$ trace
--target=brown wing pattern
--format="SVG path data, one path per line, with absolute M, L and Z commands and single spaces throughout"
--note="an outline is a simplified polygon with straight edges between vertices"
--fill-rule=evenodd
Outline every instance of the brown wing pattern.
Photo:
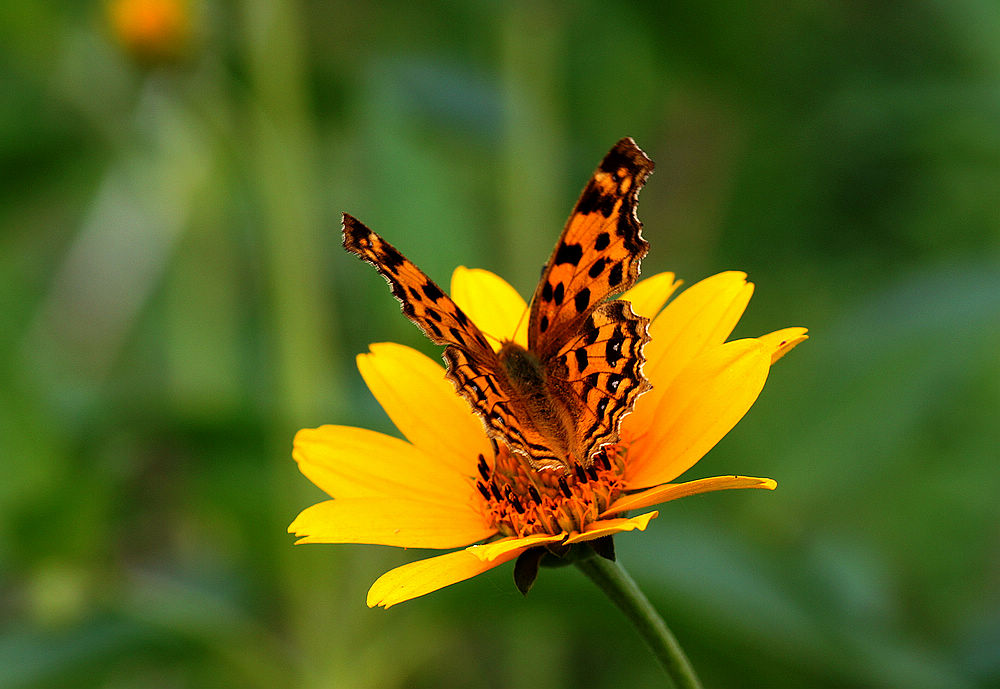
M 343 217 L 343 247 L 374 266 L 389 284 L 393 294 L 400 302 L 403 313 L 425 333 L 436 344 L 457 346 L 468 350 L 478 359 L 488 361 L 495 358 L 492 349 L 481 331 L 450 298 L 425 274 L 390 244 L 355 218 L 345 213 Z
M 456 347 L 447 347 L 443 355 L 448 364 L 447 376 L 453 383 L 456 389 L 470 404 L 483 420 L 489 436 L 503 442 L 516 452 L 526 455 L 538 466 L 562 465 L 564 457 L 552 447 L 550 439 L 531 423 L 525 423 L 526 414 L 516 395 L 509 394 L 504 389 L 504 378 L 496 376 Z
M 344 247 L 373 265 L 387 280 L 393 293 L 401 304 L 403 313 L 437 344 L 447 345 L 443 356 L 448 365 L 447 377 L 483 420 L 490 436 L 504 439 L 521 447 L 530 447 L 512 411 L 513 402 L 497 375 L 499 363 L 496 355 L 480 330 L 432 280 L 390 244 L 349 214 L 343 214 Z
M 640 262 L 647 252 L 648 245 L 641 235 L 641 226 L 635 212 L 639 191 L 653 169 L 653 164 L 631 138 L 624 138 L 615 145 L 602 161 L 582 193 L 552 254 L 533 297 L 528 329 L 528 346 L 543 360 L 552 356 L 571 338 L 577 334 L 591 311 L 608 297 L 625 291 L 634 284 L 638 276 Z
M 651 388 L 641 371 L 644 360 L 641 349 L 650 339 L 647 332 L 648 319 L 634 314 L 628 302 L 615 300 L 599 305 L 587 318 L 578 337 L 564 346 L 549 364 L 548 374 L 554 389 L 563 390 L 568 407 L 574 414 L 578 431 L 573 453 L 585 466 L 604 444 L 616 442 L 622 418 L 632 409 L 637 397 Z

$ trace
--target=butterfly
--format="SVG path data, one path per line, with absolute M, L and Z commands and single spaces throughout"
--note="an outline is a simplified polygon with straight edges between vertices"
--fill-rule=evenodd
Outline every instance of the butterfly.
M 482 419 L 488 435 L 524 457 L 538 470 L 569 470 L 575 463 L 587 468 L 601 448 L 618 441 L 621 419 L 631 411 L 637 398 L 651 387 L 641 372 L 649 319 L 635 314 L 627 301 L 613 298 L 630 288 L 638 278 L 640 262 L 649 249 L 636 214 L 637 195 L 655 165 L 631 138 L 623 138 L 608 152 L 585 187 L 554 248 L 532 298 L 528 316 L 527 348 L 507 339 L 495 351 L 485 335 L 442 289 L 390 244 L 349 214 L 343 214 L 343 246 L 374 266 L 388 282 L 405 315 L 435 343 L 446 347 L 443 353 L 449 379 Z

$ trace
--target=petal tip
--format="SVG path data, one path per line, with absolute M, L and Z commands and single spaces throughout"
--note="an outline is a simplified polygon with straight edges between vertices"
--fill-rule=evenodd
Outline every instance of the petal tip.
M 772 365 L 799 344 L 809 338 L 807 329 L 803 327 L 789 327 L 769 334 L 759 338 L 770 351 L 771 361 Z

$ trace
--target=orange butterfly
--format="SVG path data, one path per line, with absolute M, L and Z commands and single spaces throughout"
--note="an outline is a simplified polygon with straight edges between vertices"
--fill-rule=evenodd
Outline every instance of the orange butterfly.
M 654 166 L 631 138 L 623 138 L 607 154 L 584 189 L 544 269 L 530 306 L 527 349 L 508 339 L 495 352 L 484 334 L 430 278 L 378 235 L 350 215 L 343 214 L 343 247 L 371 263 L 387 280 L 404 313 L 436 344 L 447 345 L 443 356 L 448 365 L 447 376 L 484 422 L 488 435 L 506 444 L 511 450 L 527 457 L 535 469 L 564 469 L 576 463 L 587 468 L 604 445 L 617 442 L 621 419 L 632 409 L 638 396 L 651 387 L 642 374 L 642 348 L 648 340 L 648 319 L 635 314 L 628 302 L 611 298 L 630 288 L 638 278 L 640 261 L 649 249 L 635 213 L 638 193 Z

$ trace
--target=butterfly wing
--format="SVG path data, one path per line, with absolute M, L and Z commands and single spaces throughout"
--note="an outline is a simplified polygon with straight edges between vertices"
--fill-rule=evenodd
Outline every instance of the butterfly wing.
M 373 265 L 389 284 L 393 295 L 399 300 L 404 314 L 423 331 L 432 342 L 446 346 L 443 356 L 448 365 L 446 376 L 482 419 L 490 436 L 501 438 L 526 449 L 529 442 L 518 427 L 516 403 L 503 376 L 498 374 L 499 360 L 482 332 L 451 299 L 422 271 L 385 240 L 352 216 L 343 214 L 343 243 L 345 248 Z
M 532 300 L 528 329 L 528 347 L 543 360 L 553 357 L 579 331 L 592 310 L 606 299 L 631 287 L 638 277 L 640 261 L 648 251 L 648 243 L 641 237 L 641 226 L 635 212 L 639 190 L 652 171 L 654 165 L 631 138 L 624 138 L 615 145 L 602 161 L 582 193 L 547 264 Z
M 643 363 L 642 348 L 649 339 L 647 331 L 648 319 L 634 314 L 629 303 L 621 300 L 613 300 L 599 305 L 586 319 L 578 336 L 565 344 L 549 365 L 548 372 L 551 387 L 556 391 L 575 421 L 577 431 L 573 438 L 572 454 L 585 466 L 603 445 L 617 441 L 621 421 L 632 408 L 638 396 L 652 388 L 640 371 Z
M 638 277 L 640 263 L 648 249 L 635 213 L 639 191 L 653 169 L 653 164 L 630 137 L 620 140 L 604 158 L 581 195 L 554 250 L 533 297 L 528 327 L 529 347 L 545 365 L 550 386 L 571 415 L 576 430 L 572 437 L 571 454 L 585 465 L 602 445 L 617 441 L 621 419 L 633 408 L 636 398 L 651 387 L 642 374 L 642 349 L 647 340 L 648 319 L 635 315 L 627 302 L 607 299 L 630 288 Z
M 443 292 L 428 276 L 390 244 L 355 218 L 345 213 L 343 217 L 343 244 L 346 249 L 373 265 L 389 284 L 393 295 L 399 300 L 404 315 L 420 328 L 430 340 L 437 344 L 455 346 L 469 351 L 477 359 L 489 362 L 488 352 L 492 353 L 492 349 L 483 334 L 448 295 Z
M 535 468 L 550 468 L 564 465 L 565 452 L 556 448 L 552 433 L 557 429 L 540 427 L 538 421 L 527 413 L 522 395 L 508 388 L 509 383 L 507 378 L 490 374 L 464 351 L 456 347 L 448 347 L 443 354 L 448 364 L 448 375 L 462 394 L 466 397 L 483 419 L 489 436 L 502 442 L 513 451 L 528 457 Z

